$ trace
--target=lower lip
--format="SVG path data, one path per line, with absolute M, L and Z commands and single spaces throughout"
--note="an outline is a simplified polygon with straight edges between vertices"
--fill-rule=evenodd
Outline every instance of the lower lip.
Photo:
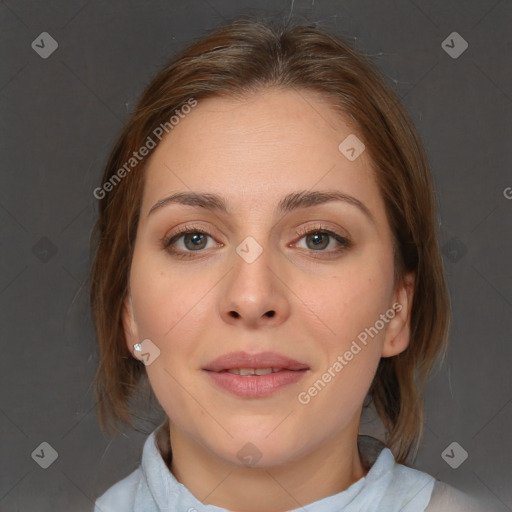
M 238 396 L 249 398 L 258 398 L 268 396 L 287 386 L 295 383 L 304 377 L 307 370 L 300 370 L 296 371 L 286 370 L 264 375 L 257 375 L 243 376 L 227 372 L 223 372 L 205 371 L 217 385 Z

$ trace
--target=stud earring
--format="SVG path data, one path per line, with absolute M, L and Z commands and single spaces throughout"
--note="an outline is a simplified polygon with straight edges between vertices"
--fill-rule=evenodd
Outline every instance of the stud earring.
M 134 351 L 142 352 L 142 348 L 140 343 L 138 343 L 133 345 L 134 349 Z

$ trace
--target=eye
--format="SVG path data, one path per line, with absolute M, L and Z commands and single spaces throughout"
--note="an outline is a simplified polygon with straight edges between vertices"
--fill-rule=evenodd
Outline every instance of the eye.
M 196 227 L 187 225 L 162 240 L 163 247 L 174 256 L 183 259 L 195 257 L 194 253 L 201 253 L 203 249 L 207 248 L 208 238 L 214 238 L 207 231 L 200 227 Z M 332 254 L 341 252 L 351 247 L 352 245 L 349 239 L 322 225 L 318 225 L 304 229 L 297 230 L 296 234 L 306 241 L 306 248 L 312 252 Z M 333 242 L 336 247 L 328 251 L 324 250 Z M 215 242 L 212 247 L 223 245 Z M 184 245 L 178 248 L 180 242 Z
M 186 258 L 193 257 L 195 252 L 199 252 L 207 246 L 207 238 L 212 236 L 208 232 L 201 228 L 192 226 L 186 226 L 176 232 L 163 240 L 163 247 L 174 255 L 180 258 Z M 177 248 L 179 239 L 183 239 L 183 243 L 184 249 L 181 248 Z
M 306 249 L 309 249 L 315 252 L 326 252 L 330 253 L 335 252 L 340 252 L 351 247 L 351 243 L 349 239 L 341 235 L 322 225 L 317 225 L 315 226 L 296 231 L 296 234 L 305 239 Z M 330 244 L 333 239 L 337 247 L 330 251 L 324 251 Z

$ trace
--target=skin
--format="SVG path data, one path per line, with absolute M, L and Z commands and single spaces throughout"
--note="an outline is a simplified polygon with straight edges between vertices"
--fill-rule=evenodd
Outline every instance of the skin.
M 173 457 L 171 472 L 201 501 L 238 512 L 277 512 L 294 509 L 346 489 L 366 474 L 356 446 L 362 405 L 381 357 L 391 357 L 408 348 L 414 275 L 394 286 L 392 235 L 367 151 L 351 162 L 337 149 L 341 141 L 357 130 L 312 92 L 269 89 L 243 100 L 211 98 L 201 102 L 161 141 L 149 161 L 123 319 L 128 349 L 139 358 L 132 345 L 148 338 L 160 349 L 160 355 L 146 368 L 154 393 L 168 416 Z M 300 381 L 270 396 L 258 399 L 238 397 L 215 386 L 202 368 L 218 356 L 238 349 L 250 352 L 275 351 L 307 364 L 310 369 Z M 395 302 L 402 305 L 401 311 L 305 406 L 296 397 L 320 378 L 362 331 L 374 324 Z M 357 207 L 343 202 L 330 202 L 279 215 L 274 209 L 283 195 L 300 190 L 339 190 L 364 202 L 376 221 L 372 223 Z M 153 204 L 174 192 L 212 192 L 223 196 L 232 211 L 230 215 L 172 203 L 147 215 Z M 164 248 L 162 239 L 189 224 L 209 231 L 198 252 L 183 236 L 174 243 L 175 250 L 192 254 L 190 259 L 181 260 Z M 297 229 L 320 226 L 350 239 L 352 246 L 339 253 L 336 239 L 324 236 L 316 246 L 309 235 L 297 234 Z M 235 250 L 248 235 L 254 238 L 264 251 L 254 262 L 248 264 Z M 255 467 L 245 467 L 236 454 L 248 441 L 257 447 L 262 456 Z

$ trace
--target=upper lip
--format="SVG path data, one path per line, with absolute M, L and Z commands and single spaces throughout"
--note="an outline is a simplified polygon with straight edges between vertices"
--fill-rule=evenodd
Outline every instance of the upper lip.
M 246 369 L 279 368 L 297 371 L 309 369 L 308 365 L 280 354 L 273 352 L 262 352 L 254 354 L 239 351 L 225 354 L 208 363 L 203 369 L 209 371 L 219 372 L 224 370 L 237 369 L 241 368 Z

